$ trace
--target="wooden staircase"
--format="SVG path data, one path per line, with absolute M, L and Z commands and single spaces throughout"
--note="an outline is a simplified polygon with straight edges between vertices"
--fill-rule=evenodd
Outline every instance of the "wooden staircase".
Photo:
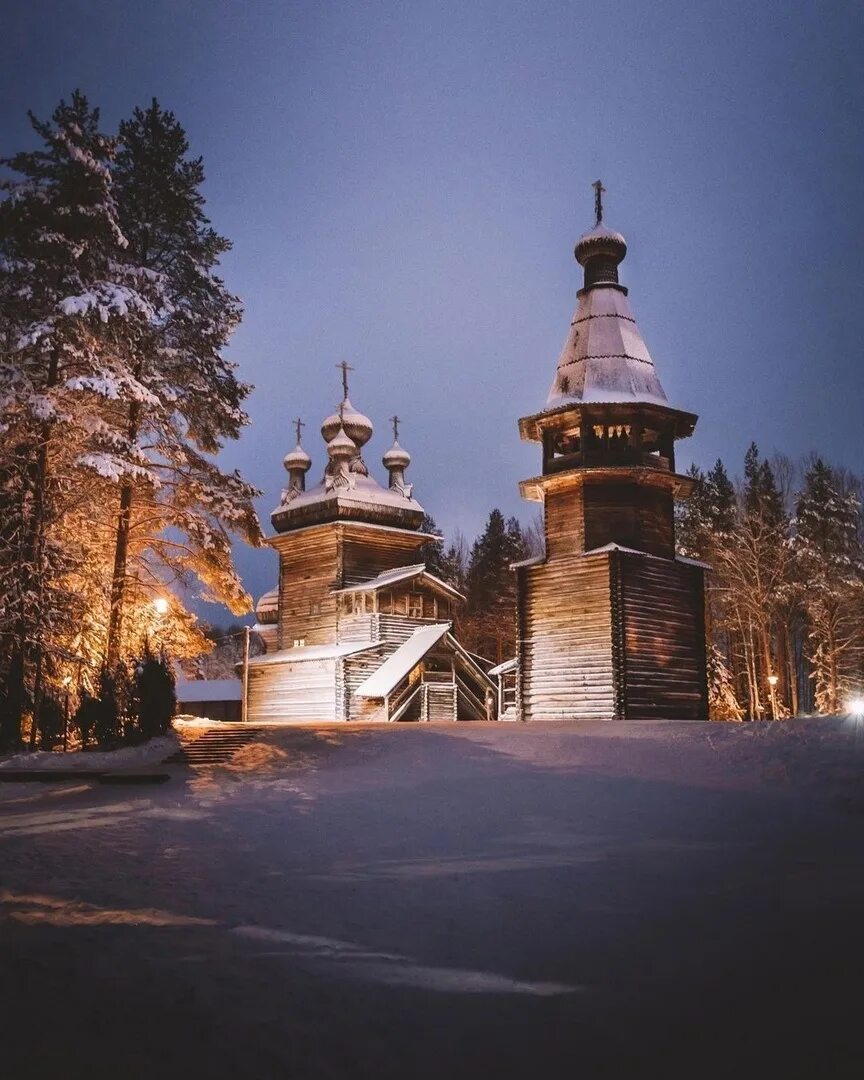
M 226 723 L 212 728 L 208 728 L 201 735 L 183 737 L 183 746 L 166 760 L 163 764 L 183 764 L 193 767 L 199 767 L 222 764 L 230 761 L 237 751 L 260 736 L 265 729 L 260 726 L 245 724 L 232 724 Z

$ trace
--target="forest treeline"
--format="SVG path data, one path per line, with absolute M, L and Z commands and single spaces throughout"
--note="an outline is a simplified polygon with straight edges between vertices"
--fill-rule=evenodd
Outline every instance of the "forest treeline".
M 693 497 L 678 504 L 677 535 L 680 554 L 705 561 L 711 568 L 707 578 L 711 715 L 718 719 L 777 718 L 814 712 L 837 713 L 864 685 L 864 525 L 861 481 L 846 470 L 833 467 L 815 455 L 797 463 L 781 455 L 766 461 L 753 443 L 745 456 L 743 478 L 734 484 L 720 459 L 707 473 L 694 466 L 689 473 L 697 483 Z
M 781 455 L 765 460 L 754 443 L 746 454 L 742 478 L 734 483 L 721 460 L 706 472 L 695 466 L 688 473 L 695 482 L 694 494 L 676 507 L 676 530 L 679 555 L 707 563 L 706 593 L 710 711 L 714 719 L 779 718 L 815 712 L 836 713 L 864 687 L 864 523 L 861 481 L 845 469 L 833 468 L 816 455 L 796 463 Z M 506 519 L 494 509 L 482 534 L 470 545 L 460 534 L 449 544 L 427 546 L 426 557 L 432 569 L 466 594 L 465 608 L 457 618 L 459 638 L 470 650 L 496 663 L 516 655 L 515 577 L 510 564 L 543 552 L 543 528 L 539 517 L 526 529 L 514 518 Z M 427 519 L 426 528 L 435 531 L 434 521 Z
M 179 598 L 190 585 L 239 614 L 249 610 L 249 599 L 231 561 L 232 536 L 257 545 L 262 536 L 251 501 L 257 493 L 238 473 L 220 470 L 213 455 L 248 422 L 242 406 L 249 390 L 222 352 L 241 317 L 241 305 L 217 275 L 218 262 L 231 244 L 213 229 L 204 211 L 202 162 L 190 154 L 186 135 L 174 116 L 153 101 L 107 133 L 86 97 L 77 91 L 46 120 L 30 117 L 37 147 L 3 159 L 0 186 L 0 747 L 19 743 L 24 716 L 53 717 L 69 688 L 101 694 L 118 738 L 133 717 L 136 694 L 114 692 L 150 664 L 151 641 L 173 655 L 190 656 L 211 646 Z

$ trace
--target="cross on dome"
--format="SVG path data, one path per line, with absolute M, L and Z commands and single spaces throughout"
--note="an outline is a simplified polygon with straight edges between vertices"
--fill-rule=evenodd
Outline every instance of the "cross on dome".
M 603 214 L 602 195 L 607 191 L 603 185 L 602 181 L 598 179 L 592 185 L 595 192 L 595 209 L 596 225 L 600 225 L 603 218 Z

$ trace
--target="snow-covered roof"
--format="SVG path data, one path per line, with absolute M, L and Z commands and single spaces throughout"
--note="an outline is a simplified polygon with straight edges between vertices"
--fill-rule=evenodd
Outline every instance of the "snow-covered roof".
M 179 677 L 176 682 L 175 692 L 178 702 L 195 702 L 238 701 L 242 699 L 242 685 L 239 679 L 192 680 Z
M 509 565 L 511 570 L 530 567 L 542 564 L 546 561 L 546 554 L 540 554 L 518 561 L 513 562 Z
M 557 369 L 546 403 L 547 409 L 575 403 L 644 403 L 668 406 L 668 400 L 655 371 L 653 361 L 636 323 L 624 291 L 614 284 L 605 287 L 601 284 L 580 292 L 577 309 L 558 362 Z
M 285 649 L 250 660 L 249 664 L 250 668 L 290 662 L 292 663 L 337 658 L 379 647 L 380 643 L 372 641 L 338 644 L 302 646 Z
M 373 591 L 391 586 L 401 581 L 422 577 L 429 585 L 458 599 L 464 599 L 461 593 L 450 585 L 429 572 L 424 563 L 420 563 L 383 572 L 374 578 L 335 591 L 341 594 L 346 594 Z
M 665 558 L 660 556 L 640 550 L 610 542 L 602 546 L 588 550 L 582 553 L 583 556 L 587 556 L 617 551 L 636 555 L 647 558 Z M 681 556 L 676 555 L 673 561 L 706 569 L 712 569 L 710 564 Z
M 488 671 L 488 676 L 496 676 L 509 673 L 517 669 L 518 665 L 518 658 L 512 658 L 492 668 Z
M 278 585 L 261 596 L 255 606 L 255 613 L 259 621 L 265 623 L 275 622 L 278 617 L 278 606 L 279 592 Z
M 382 698 L 387 696 L 423 658 L 449 631 L 451 623 L 443 623 L 420 627 L 393 653 L 386 659 L 384 663 L 354 691 L 357 696 L 368 698 Z
M 290 527 L 293 520 L 307 524 L 310 517 L 321 520 L 355 516 L 373 512 L 377 518 L 393 511 L 415 517 L 418 524 L 424 512 L 422 507 L 417 501 L 398 490 L 384 487 L 373 477 L 351 472 L 351 487 L 328 488 L 324 482 L 296 495 L 288 502 L 282 503 L 270 513 L 274 528 L 283 530 Z

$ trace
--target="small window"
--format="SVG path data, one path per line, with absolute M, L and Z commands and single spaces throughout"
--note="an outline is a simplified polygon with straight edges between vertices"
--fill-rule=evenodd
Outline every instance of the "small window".
M 409 598 L 409 605 L 408 614 L 410 618 L 423 618 L 423 599 L 422 595 L 411 595 Z
M 310 602 L 309 609 L 309 615 L 321 615 L 321 602 Z
M 297 638 L 293 640 L 293 645 L 295 648 L 300 647 L 305 647 L 306 641 L 305 643 L 305 638 Z
M 387 591 L 383 591 L 379 593 L 379 612 L 386 614 L 392 614 L 393 610 L 393 596 L 391 592 Z

